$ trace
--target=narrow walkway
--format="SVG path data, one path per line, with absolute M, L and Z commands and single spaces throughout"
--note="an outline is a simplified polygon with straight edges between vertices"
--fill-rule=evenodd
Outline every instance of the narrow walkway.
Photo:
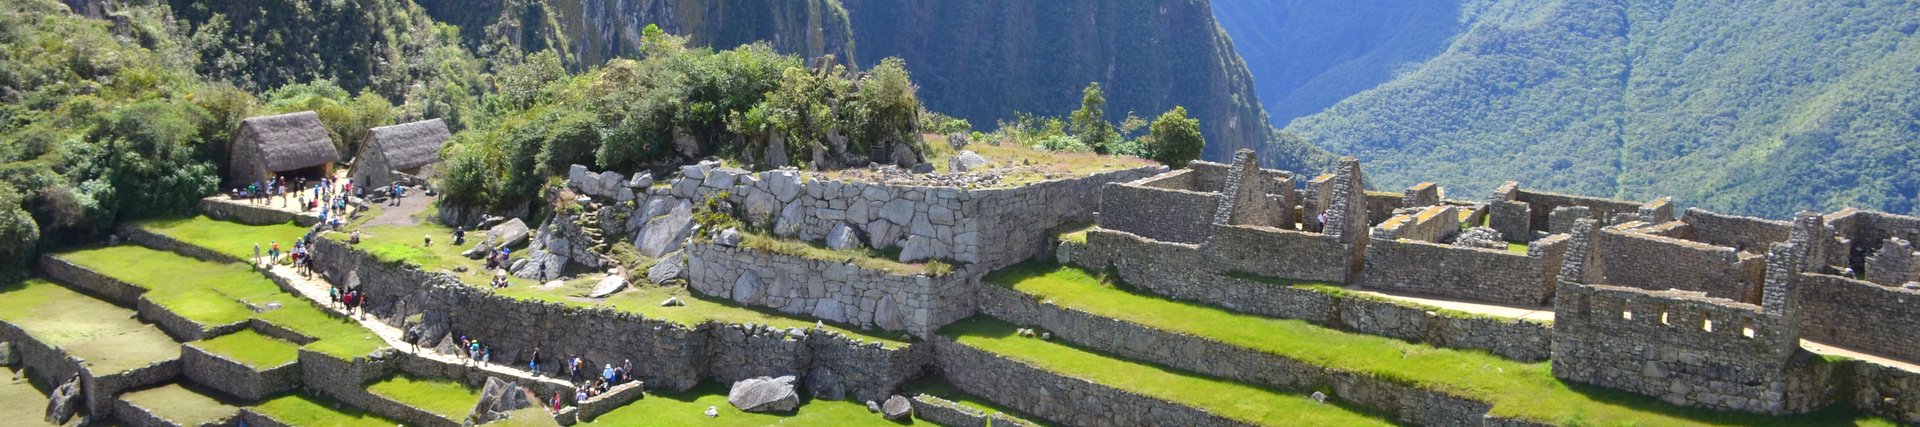
M 304 297 L 330 312 L 351 318 L 380 337 L 392 348 L 446 364 L 477 367 L 487 372 L 514 380 L 548 384 L 556 386 L 573 387 L 571 383 L 554 377 L 538 376 L 530 372 L 511 368 L 507 365 L 491 363 L 481 363 L 458 356 L 420 348 L 404 341 L 404 331 L 372 316 L 351 316 L 341 308 L 331 303 L 328 292 L 332 285 L 317 274 L 310 278 L 304 277 L 293 266 L 272 266 L 269 273 L 285 280 Z
M 1440 299 L 1382 292 L 1360 288 L 1348 288 L 1356 293 L 1411 303 L 1433 306 L 1446 309 L 1492 316 L 1552 322 L 1554 314 L 1552 307 L 1525 307 Z M 1856 359 L 1911 372 L 1920 373 L 1920 364 L 1913 363 L 1861 352 L 1810 340 L 1801 339 L 1801 348 L 1817 354 L 1839 356 Z

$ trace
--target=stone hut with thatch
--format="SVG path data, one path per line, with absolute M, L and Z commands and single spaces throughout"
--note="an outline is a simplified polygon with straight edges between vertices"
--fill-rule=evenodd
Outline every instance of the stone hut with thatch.
M 424 178 L 430 175 L 432 165 L 440 161 L 439 150 L 450 137 L 450 131 L 441 119 L 432 119 L 402 124 L 372 128 L 361 146 L 353 164 L 352 178 L 355 185 L 376 188 L 390 184 L 401 179 L 403 175 Z
M 277 176 L 318 178 L 332 173 L 334 163 L 340 159 L 340 153 L 315 112 L 308 111 L 244 119 L 234 137 L 230 152 L 230 167 L 227 182 L 230 186 L 243 186 L 251 182 L 265 181 Z

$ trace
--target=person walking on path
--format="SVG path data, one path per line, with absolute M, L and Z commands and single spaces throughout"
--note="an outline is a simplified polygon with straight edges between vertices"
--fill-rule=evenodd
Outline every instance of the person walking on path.
M 256 242 L 253 245 L 253 252 L 252 265 L 255 269 L 259 269 L 261 262 L 262 250 L 260 245 Z
M 532 352 L 528 366 L 529 370 L 538 376 L 540 373 L 539 367 L 540 357 L 540 349 L 536 346 Z

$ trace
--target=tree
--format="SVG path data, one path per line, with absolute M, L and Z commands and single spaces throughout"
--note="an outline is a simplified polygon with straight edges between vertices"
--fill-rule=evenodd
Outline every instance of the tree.
M 874 152 L 880 150 L 892 150 L 897 142 L 915 142 L 920 108 L 916 93 L 917 89 L 912 82 L 902 59 L 890 56 L 877 65 L 860 84 L 852 110 L 852 142 L 848 152 Z
M 1184 107 L 1177 106 L 1156 118 L 1150 126 L 1151 140 L 1149 150 L 1150 158 L 1174 168 L 1183 168 L 1190 162 L 1198 158 L 1204 149 L 1205 141 L 1200 131 L 1198 120 L 1189 118 Z
M 1104 119 L 1104 95 L 1098 82 L 1092 82 L 1084 89 L 1081 107 L 1071 113 L 1070 120 L 1074 134 L 1082 144 L 1092 148 L 1096 153 L 1107 154 L 1111 145 L 1117 137 L 1112 124 Z
M 31 253 L 40 235 L 40 230 L 31 215 L 22 208 L 24 197 L 9 184 L 0 183 L 0 280 L 11 280 L 23 275 L 28 260 L 32 258 Z

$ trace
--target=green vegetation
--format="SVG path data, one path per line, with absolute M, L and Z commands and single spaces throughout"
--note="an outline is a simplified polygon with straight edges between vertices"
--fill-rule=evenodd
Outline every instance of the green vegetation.
M 144 297 L 175 314 L 203 324 L 218 325 L 239 322 L 255 317 L 320 340 L 308 345 L 309 349 L 345 358 L 360 357 L 384 346 L 384 342 L 353 322 L 335 318 L 300 297 L 283 292 L 276 284 L 243 264 L 205 262 L 173 253 L 131 245 L 122 245 L 58 254 L 54 256 L 147 290 Z M 278 309 L 256 313 L 250 307 L 275 302 L 283 305 Z M 236 231 L 245 230 L 248 226 L 201 218 L 196 221 L 231 224 Z M 188 228 L 220 229 L 211 224 Z M 227 235 L 216 231 L 213 235 Z
M 1174 168 L 1183 168 L 1191 161 L 1199 158 L 1204 149 L 1205 141 L 1199 129 L 1198 120 L 1189 118 L 1185 108 L 1177 106 L 1172 110 L 1164 113 L 1155 119 L 1150 127 L 1149 137 L 1145 150 L 1148 157 Z
M 743 426 L 799 425 L 840 426 L 886 426 L 901 425 L 869 412 L 863 404 L 850 401 L 832 401 L 803 398 L 802 405 L 790 413 L 750 413 L 739 410 L 727 402 L 727 387 L 722 384 L 707 382 L 687 391 L 681 392 L 663 391 L 649 394 L 641 399 L 600 416 L 586 425 L 633 426 Z M 709 418 L 703 414 L 708 406 L 716 407 L 720 413 L 719 417 Z
M 1919 156 L 1911 142 L 1920 137 L 1912 118 L 1920 112 L 1920 71 L 1910 65 L 1920 61 L 1920 2 L 1627 2 L 1467 0 L 1460 7 L 1464 24 L 1439 55 L 1317 114 L 1296 119 L 1287 128 L 1330 150 L 1359 156 L 1379 188 L 1401 188 L 1427 179 L 1443 183 L 1455 194 L 1482 194 L 1505 180 L 1517 180 L 1527 187 L 1638 200 L 1671 195 L 1677 203 L 1739 214 L 1784 218 L 1801 209 L 1834 210 L 1849 206 L 1920 215 L 1920 176 L 1910 172 Z
M 1493 404 L 1492 415 L 1566 424 L 1706 425 L 1721 424 L 1754 425 L 1892 425 L 1883 420 L 1837 410 L 1797 417 L 1770 417 L 1740 413 L 1721 413 L 1673 406 L 1648 397 L 1564 383 L 1552 376 L 1549 362 L 1521 363 L 1481 352 L 1444 349 L 1376 336 L 1343 332 L 1295 319 L 1279 319 L 1236 313 L 1201 304 L 1169 300 L 1130 292 L 1105 283 L 1084 270 L 1029 263 L 994 273 L 985 280 L 1069 308 L 1167 331 L 1205 337 L 1218 342 L 1335 369 L 1359 373 L 1429 389 L 1448 391 Z
M 463 420 L 479 399 L 478 391 L 456 382 L 440 379 L 417 378 L 406 374 L 398 374 L 368 385 L 367 390 L 371 393 L 401 402 L 455 420 Z
M 1525 243 L 1507 242 L 1507 250 L 1517 253 L 1524 254 L 1528 253 L 1529 249 L 1529 244 Z
M 1313 403 L 1304 393 L 1285 393 L 1147 364 L 1128 361 L 1070 346 L 1036 338 L 1017 336 L 1014 325 L 983 316 L 978 316 L 944 327 L 940 334 L 955 338 L 958 343 L 1024 362 L 1048 371 L 1201 409 L 1225 417 L 1258 425 L 1390 425 L 1386 420 L 1339 406 Z
M 742 230 L 740 247 L 762 252 L 788 255 L 808 259 L 835 262 L 851 263 L 863 269 L 882 271 L 895 274 L 910 275 L 924 273 L 931 276 L 942 275 L 928 270 L 933 262 L 912 264 L 900 262 L 882 252 L 869 249 L 858 249 L 836 250 L 810 242 L 776 237 L 759 232 Z M 951 265 L 947 265 L 946 272 L 951 272 Z
M 68 354 L 85 359 L 96 374 L 116 373 L 178 358 L 180 345 L 160 330 L 135 319 L 134 312 L 45 281 L 33 279 L 0 287 L 0 319 L 22 329 L 36 340 L 46 345 L 60 348 Z
M 205 425 L 237 416 L 238 408 L 177 384 L 170 384 L 159 387 L 121 394 L 119 398 L 151 412 L 155 415 L 178 425 Z
M 237 332 L 189 344 L 202 349 L 210 353 L 220 355 L 243 363 L 258 370 L 277 367 L 296 361 L 298 355 L 297 346 L 291 343 L 263 335 L 250 329 L 244 329 Z
M 325 398 L 295 393 L 268 399 L 250 409 L 289 425 L 308 426 L 363 427 L 386 427 L 398 424 L 380 417 Z
M 284 250 L 291 250 L 293 242 L 304 236 L 308 229 L 292 223 L 256 226 L 216 220 L 203 216 L 188 218 L 150 220 L 137 223 L 140 228 L 190 244 L 243 259 L 250 259 L 253 255 L 254 246 L 258 245 L 263 254 L 271 247 L 271 242 L 279 242 Z

